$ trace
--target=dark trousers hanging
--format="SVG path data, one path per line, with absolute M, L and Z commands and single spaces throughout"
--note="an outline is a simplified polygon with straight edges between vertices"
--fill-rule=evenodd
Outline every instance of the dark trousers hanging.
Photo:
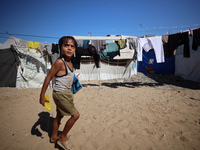
M 190 53 L 189 42 L 188 32 L 182 32 L 184 33 L 180 33 L 169 35 L 168 40 L 168 46 L 163 47 L 165 48 L 165 54 L 166 56 L 164 57 L 168 58 L 172 58 L 173 57 L 173 53 L 176 48 L 177 50 L 177 47 L 183 44 L 184 44 L 184 49 L 183 56 L 188 58 L 190 57 Z
M 91 45 L 88 45 L 88 48 L 86 49 L 78 47 L 76 50 L 76 57 L 73 58 L 73 62 L 74 68 L 79 69 L 80 69 L 80 66 L 81 56 L 93 56 L 95 63 L 96 67 L 99 68 L 99 62 L 100 60 L 99 55 L 98 55 L 95 47 Z

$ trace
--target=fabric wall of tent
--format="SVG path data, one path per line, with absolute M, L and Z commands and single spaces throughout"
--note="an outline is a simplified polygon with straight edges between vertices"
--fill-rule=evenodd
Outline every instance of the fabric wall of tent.
M 0 69 L 1 67 L 0 76 L 0 87 L 16 87 L 16 83 L 17 69 L 19 65 L 19 59 L 16 52 L 13 47 L 3 47 L 3 45 L 0 45 Z
M 200 45 L 197 50 L 194 50 L 192 49 L 193 37 L 190 37 L 189 35 L 190 47 L 190 56 L 189 58 L 185 58 L 183 57 L 183 53 L 184 45 L 179 46 L 177 49 L 177 51 L 175 57 L 175 75 L 180 76 L 185 79 L 190 80 L 197 82 L 200 82 Z
M 6 42 L 1 45 L 0 46 L 0 51 L 2 52 L 6 52 L 6 57 L 4 53 L 4 55 L 0 55 L 2 57 L 0 65 L 2 66 L 1 73 L 1 86 L 6 87 L 27 88 L 37 88 L 41 87 L 47 73 L 48 69 L 49 67 L 50 69 L 50 63 L 43 58 L 45 57 L 41 57 L 41 53 L 39 53 L 34 49 L 30 48 L 28 51 L 28 48 L 21 43 L 26 42 L 27 42 L 11 36 L 10 37 Z M 14 48 L 11 50 L 16 54 L 14 58 L 12 54 L 10 51 L 11 44 Z M 6 76 L 6 79 L 2 78 L 2 76 Z M 6 68 L 10 68 L 11 69 L 6 69 Z M 12 80 L 12 84 L 10 83 Z
M 79 79 L 82 80 L 88 80 L 86 81 L 95 80 L 104 80 L 122 78 L 129 78 L 133 75 L 137 74 L 137 62 L 135 62 L 131 59 L 115 59 L 111 60 L 101 59 L 100 64 L 100 68 L 96 68 L 95 65 L 94 60 L 89 57 L 85 57 L 87 58 L 82 58 L 81 65 L 80 69 L 78 69 L 76 70 L 76 74 L 80 74 Z
M 142 61 L 138 61 L 137 63 L 138 67 L 137 66 L 138 72 L 148 73 L 149 71 L 149 73 L 164 74 L 162 75 L 169 74 L 174 74 L 175 70 L 175 57 L 171 58 L 165 58 L 165 62 L 161 63 L 157 63 L 154 50 L 151 50 L 147 52 L 143 52 L 142 55 L 143 58 Z

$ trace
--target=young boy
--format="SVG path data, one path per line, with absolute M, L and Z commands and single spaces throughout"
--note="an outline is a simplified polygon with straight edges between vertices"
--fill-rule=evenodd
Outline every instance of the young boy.
M 47 89 L 48 85 L 53 77 L 55 76 L 55 84 L 53 88 L 53 98 L 56 105 L 56 109 L 57 113 L 56 117 L 53 123 L 53 130 L 52 135 L 50 139 L 50 142 L 57 142 L 61 146 L 67 149 L 69 145 L 69 142 L 67 136 L 68 133 L 74 124 L 78 119 L 80 116 L 79 112 L 77 110 L 74 105 L 73 101 L 74 97 L 72 92 L 71 91 L 71 86 L 73 81 L 74 71 L 71 61 L 71 57 L 72 57 L 77 47 L 77 43 L 75 39 L 71 36 L 65 36 L 59 39 L 59 46 L 61 55 L 52 66 L 49 73 L 46 78 L 42 87 L 40 97 L 40 105 L 41 103 L 44 107 L 44 103 L 48 101 L 45 98 L 45 93 Z M 61 119 L 68 114 L 72 115 L 66 123 L 63 132 L 58 136 L 58 131 Z

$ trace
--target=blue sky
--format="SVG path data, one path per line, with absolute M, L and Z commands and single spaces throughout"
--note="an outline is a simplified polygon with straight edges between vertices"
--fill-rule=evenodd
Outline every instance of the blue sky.
M 57 43 L 59 38 L 64 35 L 87 36 L 90 31 L 92 36 L 105 36 L 109 34 L 115 35 L 143 36 L 148 34 L 159 35 L 165 35 L 167 32 L 174 33 L 186 30 L 190 28 L 196 28 L 200 26 L 200 1 L 194 0 L 187 1 L 185 0 L 168 0 L 164 1 L 160 0 L 145 0 L 141 1 L 129 0 L 55 0 L 36 0 L 32 1 L 26 0 L 1 0 L 0 9 L 0 44 L 6 41 L 10 34 L 18 38 L 25 40 L 37 41 L 40 42 Z M 44 38 L 46 37 L 53 37 L 51 38 Z M 31 36 L 24 36 L 29 35 Z

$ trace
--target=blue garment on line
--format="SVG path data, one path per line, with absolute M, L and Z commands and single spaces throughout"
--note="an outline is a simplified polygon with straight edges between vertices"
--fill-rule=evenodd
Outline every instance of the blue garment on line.
M 115 43 L 106 43 L 106 49 L 102 51 L 99 53 L 101 59 L 101 57 L 104 57 L 108 59 L 108 60 L 113 58 L 118 55 L 120 56 L 120 53 L 118 45 Z

